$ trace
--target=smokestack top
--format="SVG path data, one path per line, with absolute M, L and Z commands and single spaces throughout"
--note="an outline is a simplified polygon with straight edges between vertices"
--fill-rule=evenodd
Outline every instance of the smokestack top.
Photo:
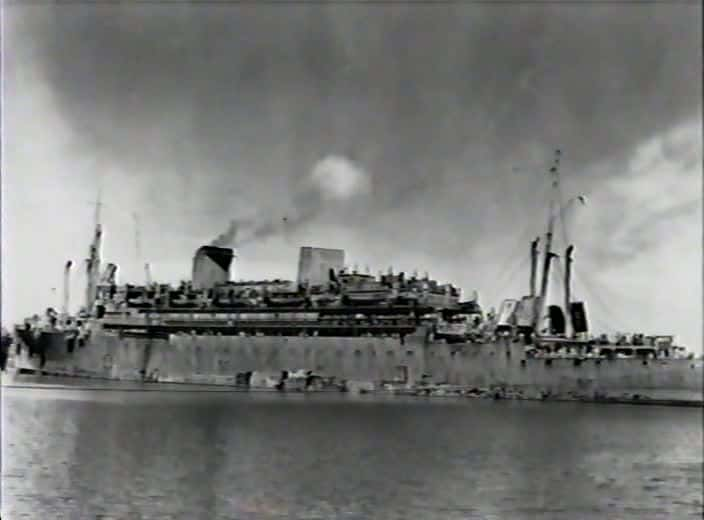
M 232 248 L 228 248 L 209 245 L 204 245 L 197 249 L 195 257 L 206 256 L 209 258 L 225 271 L 228 271 L 235 255 Z
M 219 284 L 228 282 L 230 278 L 230 269 L 234 256 L 233 249 L 209 245 L 203 245 L 195 253 L 193 260 L 193 273 L 192 280 L 194 289 L 209 289 Z

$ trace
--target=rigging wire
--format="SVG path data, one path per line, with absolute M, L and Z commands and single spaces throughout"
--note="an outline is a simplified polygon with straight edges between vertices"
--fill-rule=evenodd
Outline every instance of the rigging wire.
M 588 283 L 584 283 L 583 278 L 578 278 L 585 288 L 586 288 L 591 300 L 593 300 L 603 309 L 604 315 L 611 317 L 612 321 L 617 321 L 624 326 L 631 330 L 636 330 L 637 328 L 632 327 L 632 320 L 624 319 L 623 315 L 617 311 L 603 299 L 599 295 L 599 291 L 597 290 L 592 291 Z
M 523 223 L 520 234 L 519 233 L 512 249 L 509 254 L 504 257 L 504 262 L 498 271 L 494 279 L 497 283 L 504 280 L 509 273 L 514 273 L 511 270 L 512 266 L 515 267 L 514 259 L 519 256 L 523 260 L 529 256 L 527 252 L 524 256 L 521 252 L 524 248 L 528 252 L 528 247 L 536 234 L 532 231 L 537 227 L 533 219 L 526 219 Z M 539 200 L 542 205 L 547 197 L 547 190 L 545 186 L 539 196 Z
M 631 323 L 624 323 L 623 316 L 620 316 L 619 313 L 614 311 L 613 307 L 605 302 L 599 295 L 601 287 L 593 283 L 593 279 L 584 272 L 575 270 L 573 273 L 573 278 L 580 283 L 584 292 L 589 296 L 589 300 L 595 302 L 599 310 L 603 311 L 603 316 L 614 318 L 627 325 L 631 325 Z M 564 204 L 564 199 L 561 187 L 558 183 L 557 189 L 559 204 L 558 215 L 560 222 L 561 233 L 565 248 L 570 244 L 569 232 L 565 216 L 566 210 L 569 206 L 572 200 L 568 201 L 566 207 Z M 609 331 L 615 331 L 614 327 L 609 323 L 605 323 L 601 320 L 592 318 L 596 322 L 601 322 L 600 325 L 606 325 L 605 329 Z M 562 270 L 562 266 L 558 263 L 558 269 Z
M 505 264 L 497 276 L 493 277 L 494 284 L 497 285 L 503 284 L 509 277 L 513 277 L 515 275 L 515 271 L 524 263 L 528 255 L 520 255 L 520 249 L 524 248 L 524 243 L 520 242 L 517 244 L 523 247 L 516 247 L 514 252 L 509 256 L 508 256 Z
M 499 287 L 500 288 L 492 290 L 493 301 L 499 300 L 504 291 L 508 288 L 515 282 L 517 275 L 519 275 L 530 261 L 530 259 L 524 256 L 520 261 L 516 262 L 512 271 L 510 275 Z
M 595 290 L 604 293 L 610 293 L 606 296 L 610 298 L 616 296 L 612 290 L 606 284 L 595 283 L 593 278 L 585 272 L 581 271 L 575 271 L 574 273 L 575 277 L 580 276 L 582 282 L 589 291 L 593 286 Z M 570 244 L 568 227 L 564 215 L 565 211 L 560 211 L 559 215 L 560 219 L 560 227 L 562 231 L 562 235 L 564 242 L 564 246 L 566 247 Z M 608 311 L 610 316 L 617 316 L 609 309 Z M 560 196 L 561 201 L 562 203 L 562 196 Z M 634 301 L 633 303 L 638 303 Z
M 618 321 L 627 326 L 633 325 L 630 320 L 623 319 L 623 314 L 615 310 L 613 306 L 607 303 L 599 294 L 602 292 L 611 292 L 607 287 L 602 284 L 595 283 L 593 278 L 583 271 L 574 271 L 574 278 L 580 282 L 585 292 L 589 294 L 589 299 L 594 301 L 603 313 L 605 317 L 607 316 Z M 564 216 L 564 211 L 560 211 L 560 225 L 565 243 L 565 245 L 569 244 L 569 235 L 567 226 Z M 615 328 L 609 324 L 606 328 L 613 331 Z M 561 194 L 560 198 L 562 202 Z
M 555 269 L 551 271 L 553 279 L 553 284 L 552 286 L 556 289 L 561 289 L 563 294 L 565 289 L 564 281 L 565 273 L 560 257 L 554 257 L 552 262 L 555 267 Z
M 527 255 L 512 255 L 511 257 L 514 261 L 510 265 L 511 269 L 504 269 L 501 275 L 494 278 L 493 283 L 494 287 L 502 287 L 503 290 L 508 281 L 513 279 L 516 275 L 525 265 L 528 260 Z M 495 290 L 491 292 L 496 292 L 496 288 Z
M 602 311 L 595 316 L 588 316 L 597 326 L 597 329 L 612 333 L 617 330 L 609 323 L 604 321 L 601 317 L 601 315 L 606 316 L 612 315 L 606 307 L 605 308 L 600 298 L 593 296 L 590 292 L 589 299 L 597 302 L 597 305 L 600 309 Z M 556 269 L 562 278 L 561 285 L 563 291 L 565 290 L 564 281 L 565 271 L 561 262 L 556 262 Z M 578 295 L 582 292 L 577 289 L 576 284 L 573 284 L 571 288 L 571 294 L 579 299 Z M 576 275 L 575 270 L 572 275 Z M 588 290 L 583 292 L 589 292 Z

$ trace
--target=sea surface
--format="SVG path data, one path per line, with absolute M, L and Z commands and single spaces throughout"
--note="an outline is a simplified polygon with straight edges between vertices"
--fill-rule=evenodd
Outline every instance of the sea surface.
M 342 395 L 290 395 L 211 392 L 144 392 L 120 388 L 2 388 L 2 519 L 30 519 L 244 519 L 443 519 L 682 519 L 703 517 L 703 409 L 643 406 L 472 400 L 452 398 L 391 398 Z

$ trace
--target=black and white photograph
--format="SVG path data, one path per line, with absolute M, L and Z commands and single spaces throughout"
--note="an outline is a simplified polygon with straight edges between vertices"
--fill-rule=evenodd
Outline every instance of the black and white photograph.
M 1 447 L 0 519 L 9 520 L 683 520 L 704 517 L 703 161 L 702 2 L 692 0 L 2 0 L 1 19 Z

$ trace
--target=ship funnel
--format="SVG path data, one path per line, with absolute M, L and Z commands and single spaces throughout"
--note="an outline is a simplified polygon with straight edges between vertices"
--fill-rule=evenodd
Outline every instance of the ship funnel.
M 196 252 L 193 261 L 192 285 L 195 290 L 210 289 L 219 284 L 227 283 L 230 279 L 230 271 L 234 255 L 233 249 L 228 248 L 224 248 L 213 246 L 202 246 Z
M 298 268 L 297 283 L 300 284 L 306 281 L 312 286 L 317 286 L 324 285 L 330 281 L 338 281 L 335 279 L 331 278 L 331 273 L 342 273 L 344 268 L 345 255 L 344 250 L 313 247 L 300 247 Z

